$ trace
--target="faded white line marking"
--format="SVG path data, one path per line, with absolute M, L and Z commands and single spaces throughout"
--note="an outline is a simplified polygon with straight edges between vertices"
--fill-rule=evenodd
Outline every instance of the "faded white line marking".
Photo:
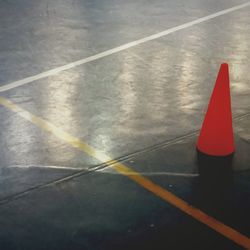
M 139 172 L 140 175 L 147 176 L 170 176 L 187 177 L 197 177 L 200 175 L 197 173 L 184 173 L 168 172 L 164 171 L 156 172 L 142 172 L 138 171 L 137 173 L 136 171 L 136 176 Z M 119 175 L 121 174 L 115 171 L 111 168 L 104 168 L 106 169 L 101 169 L 96 171 L 109 174 Z M 131 175 L 133 175 L 132 173 Z
M 65 170 L 80 171 L 84 170 L 89 171 L 91 171 L 91 168 L 79 168 L 73 167 L 57 166 L 37 165 L 11 165 L 7 167 L 9 168 L 13 168 L 30 169 L 52 169 Z M 200 175 L 196 173 L 183 173 L 167 172 L 161 171 L 163 172 L 137 172 L 140 174 L 146 176 L 171 176 L 190 177 L 197 177 Z M 95 170 L 95 172 L 100 172 L 109 174 L 113 174 L 120 175 L 120 173 L 113 171 L 109 168 L 112 166 L 110 166 L 103 167 L 105 168 Z
M 78 170 L 76 171 L 86 170 L 86 171 L 89 169 L 72 167 L 56 166 L 52 166 L 36 165 L 11 165 L 7 167 L 10 168 L 14 168 L 31 169 L 51 169 L 68 170 L 75 170 L 73 171 Z

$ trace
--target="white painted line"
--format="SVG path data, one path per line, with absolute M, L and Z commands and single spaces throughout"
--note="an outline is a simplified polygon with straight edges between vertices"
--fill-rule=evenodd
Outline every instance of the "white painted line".
M 137 174 L 133 174 L 132 172 L 131 176 L 141 174 L 139 175 L 148 176 L 169 176 L 186 177 L 198 177 L 199 175 L 199 173 L 185 173 L 167 172 L 163 172 L 165 171 L 159 172 L 141 172 L 139 171 L 135 173 Z M 99 172 L 108 174 L 119 175 L 122 173 L 115 172 L 112 168 L 106 167 L 106 168 L 98 170 L 96 171 Z
M 197 177 L 199 176 L 198 172 L 197 174 L 191 173 L 183 173 L 167 172 L 138 172 L 142 175 L 149 176 L 171 176 L 186 177 Z
M 12 165 L 8 166 L 8 168 L 12 168 L 31 169 L 51 169 L 64 170 L 81 171 L 85 170 L 87 171 L 85 172 L 93 170 L 90 168 L 78 168 L 74 167 L 56 166 L 36 165 Z M 167 172 L 161 171 L 163 172 L 137 172 L 136 176 L 138 173 L 145 176 L 169 176 L 188 177 L 197 177 L 200 175 L 197 173 L 181 173 L 171 172 Z M 110 169 L 111 165 L 110 165 L 100 169 L 94 170 L 94 167 L 93 169 L 94 171 L 104 173 L 118 175 L 122 174 L 115 171 L 111 168 Z
M 82 168 L 71 167 L 57 166 L 53 166 L 37 165 L 11 165 L 7 167 L 10 168 L 14 168 L 31 169 L 54 169 L 65 170 L 80 171 L 84 170 L 88 171 L 90 169 Z
M 4 85 L 0 88 L 0 92 L 4 92 L 35 81 L 41 79 L 57 74 L 63 71 L 68 70 L 73 68 L 99 59 L 119 52 L 127 49 L 159 38 L 163 37 L 180 30 L 185 29 L 194 25 L 202 23 L 215 18 L 229 13 L 246 7 L 250 5 L 250 2 L 246 2 L 246 3 L 229 8 L 206 16 L 177 26 L 163 31 L 128 43 L 106 51 L 97 54 L 62 66 L 46 71 L 36 75 L 32 76 Z
M 71 167 L 57 166 L 36 165 L 11 165 L 7 167 L 9 168 L 13 168 L 30 169 L 49 169 L 64 170 L 81 171 L 85 170 L 87 171 L 85 172 L 90 171 L 93 169 Z M 170 172 L 166 172 L 162 171 L 162 172 L 137 172 L 136 176 L 139 173 L 140 175 L 149 176 L 169 176 L 188 177 L 197 177 L 200 175 L 197 173 L 182 173 Z M 120 173 L 116 172 L 112 169 L 110 167 L 112 166 L 110 165 L 105 167 L 104 168 L 95 170 L 96 172 L 109 174 L 120 175 Z

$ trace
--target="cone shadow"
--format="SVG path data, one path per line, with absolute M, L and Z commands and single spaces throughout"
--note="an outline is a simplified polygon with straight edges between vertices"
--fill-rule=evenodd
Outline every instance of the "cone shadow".
M 193 197 L 195 204 L 206 209 L 210 211 L 226 211 L 228 201 L 231 194 L 232 182 L 232 170 L 233 154 L 225 157 L 210 156 L 203 153 L 197 150 L 197 160 L 199 175 L 194 184 Z
M 226 180 L 227 179 L 231 179 L 232 173 L 232 169 L 233 155 L 235 154 L 231 154 L 227 156 L 213 156 L 207 155 L 197 150 L 197 160 L 200 177 L 202 179 L 205 181 L 210 181 L 210 180 L 222 182 Z

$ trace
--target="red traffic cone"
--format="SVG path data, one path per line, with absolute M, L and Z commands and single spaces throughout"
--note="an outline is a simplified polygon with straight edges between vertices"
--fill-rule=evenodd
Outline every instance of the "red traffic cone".
M 234 142 L 232 120 L 231 103 L 230 96 L 229 75 L 228 64 L 222 63 L 220 68 L 212 95 L 210 101 L 207 112 L 205 116 L 198 140 L 197 144 L 197 148 L 199 151 L 208 155 L 217 156 L 226 156 L 232 154 L 235 150 L 234 146 Z

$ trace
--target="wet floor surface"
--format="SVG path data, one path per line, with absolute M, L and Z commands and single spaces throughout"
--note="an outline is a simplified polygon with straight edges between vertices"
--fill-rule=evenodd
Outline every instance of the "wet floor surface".
M 156 33 L 216 12 L 244 3 L 244 1 L 165 1 L 159 0 L 154 2 L 109 0 L 101 1 L 3 1 L 0 5 L 0 95 L 35 115 L 47 121 L 136 171 L 216 219 L 249 237 L 250 182 L 250 77 L 248 73 L 250 62 L 250 10 L 249 6 L 174 33 L 56 74 L 7 91 L 1 91 L 1 87 L 14 81 L 19 80 Z M 239 245 L 186 214 L 115 171 L 112 167 L 71 145 L 24 119 L 16 112 L 0 105 L 0 249 L 89 249 L 93 250 L 130 249 L 243 249 Z M 221 164 L 208 167 L 198 160 L 195 144 L 219 67 L 221 62 L 228 62 L 230 67 L 232 105 L 236 147 L 236 151 L 231 162 L 231 171 L 219 172 Z

